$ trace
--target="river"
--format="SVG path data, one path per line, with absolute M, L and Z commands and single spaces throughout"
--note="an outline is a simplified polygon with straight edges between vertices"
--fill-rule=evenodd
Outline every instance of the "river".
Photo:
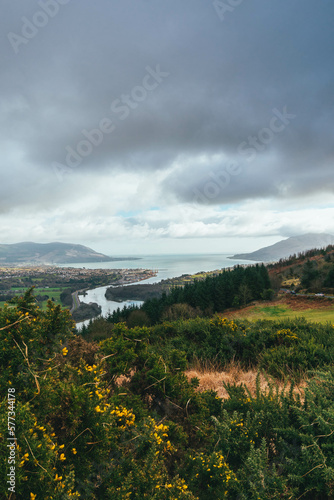
M 209 254 L 205 255 L 197 254 L 187 254 L 185 255 L 155 255 L 143 256 L 137 260 L 132 259 L 99 263 L 73 264 L 72 267 L 82 267 L 94 269 L 98 268 L 113 269 L 131 269 L 142 268 L 155 270 L 157 274 L 156 276 L 138 283 L 146 284 L 150 284 L 158 282 L 164 279 L 177 277 L 183 274 L 194 274 L 203 271 L 212 271 L 233 266 L 239 264 L 251 264 L 251 261 L 227 259 L 232 254 Z M 135 304 L 140 305 L 142 301 L 131 301 L 131 300 L 120 302 L 109 301 L 105 297 L 106 290 L 110 286 L 104 286 L 87 291 L 85 296 L 79 295 L 80 301 L 87 303 L 95 302 L 101 306 L 102 310 L 102 316 L 106 316 L 118 308 L 122 309 L 126 305 Z M 89 320 L 77 324 L 78 327 L 83 324 L 88 324 Z

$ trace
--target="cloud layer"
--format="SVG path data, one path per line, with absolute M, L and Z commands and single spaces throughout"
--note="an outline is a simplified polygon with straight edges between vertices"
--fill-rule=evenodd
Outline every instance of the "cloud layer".
M 334 190 L 333 95 L 334 60 L 333 41 L 334 6 L 332 1 L 288 0 L 230 2 L 123 0 L 102 0 L 94 4 L 86 0 L 28 0 L 22 5 L 8 1 L 0 23 L 3 34 L 1 56 L 2 77 L 0 81 L 0 141 L 1 147 L 0 226 L 3 242 L 25 239 L 109 242 L 117 238 L 119 252 L 127 239 L 152 241 L 161 239 L 221 238 L 239 235 L 278 237 L 312 229 L 334 232 L 332 195 Z M 258 206 L 265 207 L 266 216 L 258 217 Z M 316 223 L 319 212 L 322 216 L 320 225 Z

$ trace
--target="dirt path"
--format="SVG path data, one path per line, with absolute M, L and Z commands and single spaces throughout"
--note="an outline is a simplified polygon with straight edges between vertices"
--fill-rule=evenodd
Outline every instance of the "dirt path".
M 72 308 L 70 309 L 71 315 L 80 305 L 80 301 L 78 295 L 78 291 L 76 291 L 72 293 Z

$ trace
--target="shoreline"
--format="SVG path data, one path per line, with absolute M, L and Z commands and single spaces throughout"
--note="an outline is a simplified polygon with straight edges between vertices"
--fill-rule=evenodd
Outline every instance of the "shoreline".
M 93 287 L 89 287 L 82 289 L 77 290 L 71 294 L 72 296 L 72 305 L 70 312 L 73 318 L 73 313 L 76 313 L 81 307 L 85 309 L 86 317 L 77 321 L 74 319 L 75 323 L 80 323 L 98 316 L 102 311 L 98 312 L 97 306 L 101 309 L 100 306 L 95 302 L 87 303 L 80 301 L 79 295 L 85 295 L 85 292 L 101 287 Z M 158 271 L 149 270 L 145 269 L 137 269 L 131 270 L 127 269 L 123 270 L 117 271 L 124 271 L 124 273 L 119 272 L 123 276 L 118 279 L 116 283 L 101 286 L 118 287 L 118 286 L 122 287 L 133 284 L 139 284 L 143 281 L 157 276 Z M 89 314 L 89 308 L 90 308 L 92 314 Z

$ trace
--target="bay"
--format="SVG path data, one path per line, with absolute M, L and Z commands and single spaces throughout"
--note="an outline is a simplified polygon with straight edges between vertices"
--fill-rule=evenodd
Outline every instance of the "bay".
M 232 267 L 238 264 L 251 264 L 251 261 L 230 259 L 228 258 L 232 254 L 161 254 L 157 255 L 145 255 L 126 258 L 119 257 L 123 259 L 118 261 L 88 263 L 65 265 L 62 267 L 68 267 L 94 269 L 136 269 L 140 268 L 157 270 L 158 275 L 145 281 L 145 283 L 153 283 L 165 279 L 180 276 L 183 274 L 194 274 L 203 271 L 211 271 L 228 267 Z

